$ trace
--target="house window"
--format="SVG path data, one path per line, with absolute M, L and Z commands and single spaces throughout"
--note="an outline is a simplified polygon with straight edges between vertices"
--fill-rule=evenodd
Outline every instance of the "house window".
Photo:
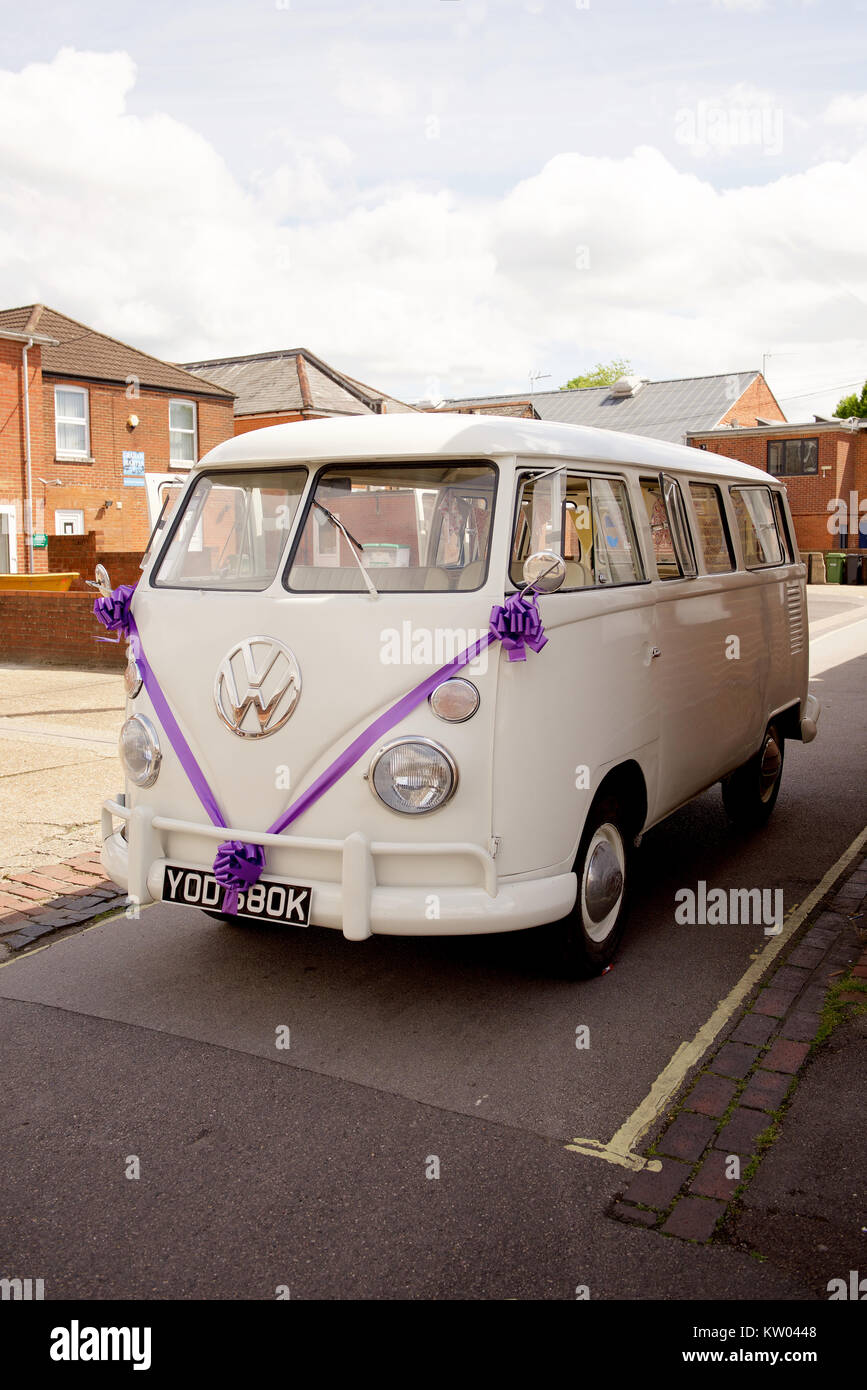
M 55 386 L 55 407 L 56 453 L 59 458 L 88 458 L 90 453 L 88 411 L 88 392 L 83 388 L 68 386 Z
M 55 513 L 55 535 L 84 535 L 84 512 L 80 509 L 57 509 Z
M 197 429 L 196 406 L 194 401 L 177 399 L 169 402 L 170 466 L 191 467 L 197 460 Z
M 804 438 L 788 440 L 776 440 L 768 442 L 768 471 L 774 476 L 787 476 L 809 474 L 816 474 L 818 470 L 818 438 Z

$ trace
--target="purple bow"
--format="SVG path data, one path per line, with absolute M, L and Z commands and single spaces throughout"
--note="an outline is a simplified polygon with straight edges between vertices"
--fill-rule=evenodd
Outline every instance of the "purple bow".
M 492 609 L 490 621 L 491 628 L 501 642 L 508 655 L 508 661 L 526 661 L 525 645 L 538 653 L 547 642 L 538 608 L 537 594 L 533 593 L 514 593 L 507 598 L 504 605 L 495 605 Z
M 109 631 L 120 632 L 125 636 L 129 636 L 130 624 L 130 601 L 136 585 L 120 585 L 107 595 L 100 594 L 94 601 L 93 612 L 100 623 Z M 105 641 L 110 639 L 97 638 L 96 640 Z
M 239 841 L 227 841 L 219 846 L 213 865 L 214 875 L 218 882 L 226 888 L 222 906 L 222 911 L 232 914 L 237 912 L 239 891 L 245 890 L 258 881 L 265 866 L 265 855 L 262 847 Z

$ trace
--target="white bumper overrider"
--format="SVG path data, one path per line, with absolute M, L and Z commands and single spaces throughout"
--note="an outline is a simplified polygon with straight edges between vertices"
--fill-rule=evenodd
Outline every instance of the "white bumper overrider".
M 811 742 L 816 737 L 817 729 L 817 723 L 821 710 L 820 702 L 815 695 L 809 694 L 806 699 L 800 724 L 801 736 L 801 741 L 805 743 Z
M 312 890 L 311 923 L 342 930 L 346 939 L 363 940 L 375 933 L 409 936 L 475 934 L 523 929 L 560 919 L 572 910 L 578 885 L 574 873 L 498 884 L 494 859 L 477 845 L 466 843 L 420 845 L 370 841 L 359 831 L 340 841 L 271 835 L 264 832 L 197 824 L 157 815 L 148 807 L 128 808 L 121 799 L 105 801 L 102 811 L 102 862 L 108 875 L 127 890 L 131 901 L 144 904 L 160 899 L 166 862 L 165 836 L 174 833 L 201 837 L 201 857 L 197 864 L 184 859 L 186 866 L 210 871 L 217 846 L 228 838 L 284 850 L 288 847 L 341 855 L 342 869 L 340 882 L 303 877 Z M 402 855 L 475 861 L 475 872 L 485 886 L 384 886 L 376 883 L 377 858 Z M 265 871 L 270 881 L 288 883 L 297 881 Z M 116 818 L 126 822 L 126 838 L 113 828 Z

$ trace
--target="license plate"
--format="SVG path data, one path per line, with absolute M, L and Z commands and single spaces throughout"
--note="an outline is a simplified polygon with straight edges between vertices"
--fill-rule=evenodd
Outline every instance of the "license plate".
M 308 926 L 312 893 L 309 887 L 291 885 L 262 878 L 245 891 L 239 892 L 236 915 L 261 921 L 276 922 L 298 926 Z M 166 864 L 163 886 L 163 901 L 221 912 L 226 889 L 216 880 L 213 874 L 205 871 Z

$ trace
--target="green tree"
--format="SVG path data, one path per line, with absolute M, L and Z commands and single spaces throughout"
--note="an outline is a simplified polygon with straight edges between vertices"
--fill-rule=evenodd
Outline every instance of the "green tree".
M 610 385 L 620 377 L 632 373 L 631 363 L 625 359 L 614 359 L 608 364 L 598 363 L 590 370 L 568 381 L 565 386 L 561 386 L 560 390 L 567 390 Z
M 834 411 L 834 415 L 839 418 L 845 419 L 853 417 L 867 418 L 867 380 L 865 382 L 860 395 L 854 393 L 841 399 Z

